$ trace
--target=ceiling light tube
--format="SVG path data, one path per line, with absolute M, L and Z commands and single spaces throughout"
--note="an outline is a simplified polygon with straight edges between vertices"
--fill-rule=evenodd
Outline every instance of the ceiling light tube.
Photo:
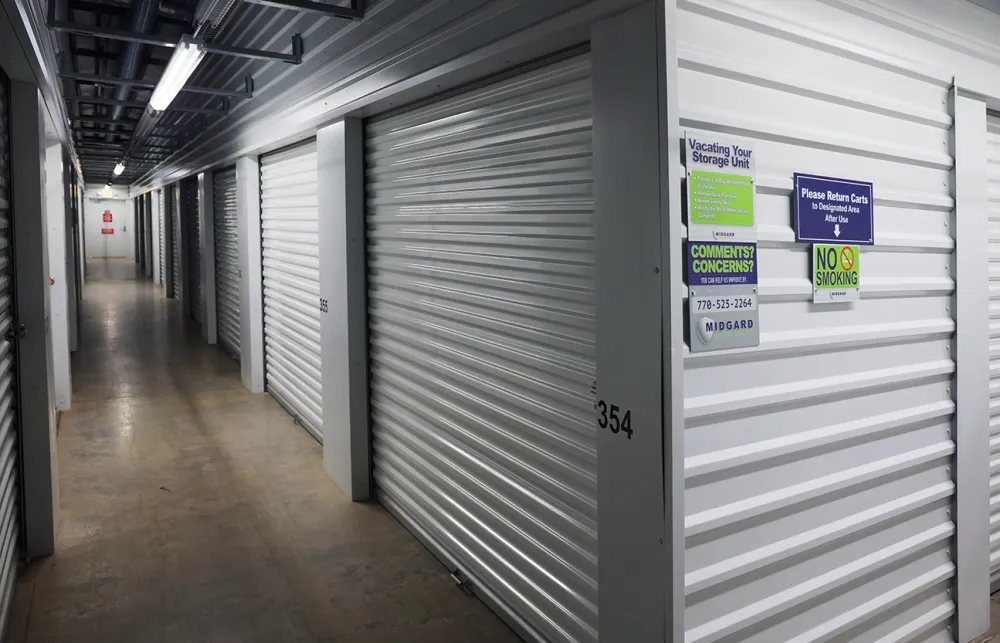
M 201 42 L 195 40 L 189 36 L 182 36 L 150 98 L 149 104 L 152 109 L 158 112 L 165 111 L 173 101 L 193 73 L 204 56 L 206 52 Z
M 115 176 L 119 176 L 125 171 L 125 166 L 123 162 L 118 162 L 114 168 L 113 173 Z

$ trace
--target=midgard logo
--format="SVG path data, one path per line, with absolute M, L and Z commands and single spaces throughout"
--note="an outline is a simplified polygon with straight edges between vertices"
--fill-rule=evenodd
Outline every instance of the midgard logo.
M 754 323 L 753 319 L 745 319 L 718 321 L 708 317 L 704 317 L 699 320 L 698 332 L 704 344 L 709 344 L 716 333 L 723 334 L 728 334 L 745 333 L 750 331 L 754 328 Z

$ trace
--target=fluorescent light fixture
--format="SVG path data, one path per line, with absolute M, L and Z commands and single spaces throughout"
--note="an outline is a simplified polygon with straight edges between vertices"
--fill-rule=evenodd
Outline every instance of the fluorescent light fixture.
M 150 107 L 158 113 L 166 110 L 189 79 L 206 53 L 201 43 L 186 35 L 181 38 L 170 59 L 149 101 Z
M 115 176 L 119 176 L 124 172 L 125 168 L 123 162 L 118 162 L 114 168 L 113 173 Z

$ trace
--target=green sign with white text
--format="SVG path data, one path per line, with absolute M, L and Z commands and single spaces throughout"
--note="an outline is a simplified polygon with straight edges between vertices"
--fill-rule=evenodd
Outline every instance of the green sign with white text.
M 860 249 L 858 245 L 814 244 L 812 261 L 813 273 L 812 277 L 814 293 L 814 303 L 833 303 L 843 301 L 855 301 L 859 299 L 860 285 Z
M 702 224 L 747 227 L 754 227 L 754 189 L 752 176 L 696 170 L 690 172 L 688 179 L 689 201 L 689 221 L 695 225 Z

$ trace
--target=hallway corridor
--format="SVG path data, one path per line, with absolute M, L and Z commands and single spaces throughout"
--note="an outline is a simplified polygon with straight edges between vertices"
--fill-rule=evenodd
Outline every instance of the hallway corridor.
M 352 642 L 454 642 L 499 643 L 519 640 L 495 615 L 456 587 L 445 569 L 380 506 L 345 501 L 323 471 L 321 447 L 267 394 L 249 394 L 241 384 L 238 365 L 216 347 L 205 344 L 193 322 L 182 322 L 180 302 L 163 298 L 161 287 L 134 279 L 135 267 L 129 260 L 91 263 L 83 308 L 80 349 L 74 356 L 73 409 L 63 415 L 58 439 L 61 509 L 56 555 L 32 563 L 20 580 L 9 641 L 18 643 L 97 642 L 231 643 Z

